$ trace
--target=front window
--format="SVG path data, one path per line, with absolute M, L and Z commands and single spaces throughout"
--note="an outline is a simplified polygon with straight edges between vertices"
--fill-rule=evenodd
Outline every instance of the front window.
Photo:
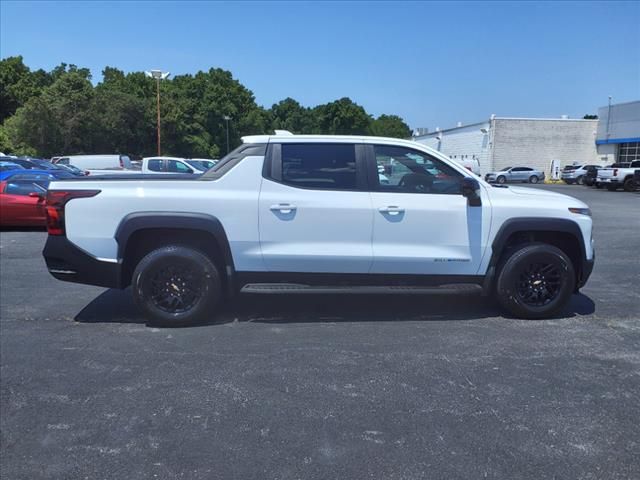
M 31 193 L 46 193 L 49 183 L 48 181 L 39 181 L 37 182 L 25 180 L 17 180 L 13 179 L 6 184 L 4 192 L 5 194 L 12 195 L 27 196 Z
M 193 171 L 186 165 L 183 162 L 174 160 L 168 160 L 167 163 L 167 170 L 168 172 L 177 173 L 193 173 Z
M 211 168 L 215 165 L 215 161 L 201 160 L 187 160 L 186 162 L 193 167 L 201 171 L 205 171 Z
M 404 147 L 388 146 L 378 146 L 374 147 L 378 176 L 379 190 L 402 193 L 460 194 L 463 175 L 452 167 L 441 161 L 424 153 Z

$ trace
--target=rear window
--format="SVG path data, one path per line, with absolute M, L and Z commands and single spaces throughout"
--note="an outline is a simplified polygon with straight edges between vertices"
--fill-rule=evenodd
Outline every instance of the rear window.
M 315 188 L 335 190 L 356 190 L 356 169 L 355 148 L 354 144 L 290 144 L 284 143 L 282 147 L 282 183 L 304 188 Z
M 148 161 L 147 166 L 149 170 L 157 172 L 161 172 L 162 170 L 162 166 L 163 160 L 157 159 L 153 159 Z

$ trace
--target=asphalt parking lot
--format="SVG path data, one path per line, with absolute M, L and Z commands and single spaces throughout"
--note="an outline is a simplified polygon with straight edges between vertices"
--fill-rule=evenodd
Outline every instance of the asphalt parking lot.
M 1 472 L 4 479 L 62 478 L 67 479 L 163 478 L 288 479 L 301 478 L 408 479 L 423 478 L 640 479 L 640 193 L 609 192 L 577 186 L 540 186 L 579 197 L 590 205 L 594 214 L 597 260 L 592 278 L 561 318 L 543 321 L 505 319 L 492 301 L 476 297 L 241 297 L 221 315 L 222 323 L 181 329 L 148 328 L 132 304 L 129 292 L 63 283 L 49 277 L 40 254 L 47 234 L 40 232 L 3 232 L 0 236 L 0 314 Z

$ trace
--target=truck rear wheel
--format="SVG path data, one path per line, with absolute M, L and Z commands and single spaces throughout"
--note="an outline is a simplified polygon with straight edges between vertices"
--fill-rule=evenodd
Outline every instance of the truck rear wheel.
M 132 290 L 135 303 L 144 313 L 151 324 L 162 326 L 183 326 L 206 320 L 213 316 L 222 296 L 222 286 L 219 272 L 212 260 L 202 253 L 191 248 L 177 245 L 160 247 L 146 255 L 137 265 L 132 278 Z
M 517 317 L 527 319 L 538 319 L 552 317 L 563 309 L 568 302 L 575 288 L 575 273 L 573 265 L 567 255 L 555 246 L 539 243 L 535 243 L 520 248 L 507 257 L 502 263 L 496 283 L 496 293 L 499 303 L 509 312 Z
M 633 178 L 634 177 L 630 177 L 625 180 L 623 185 L 624 191 L 629 192 L 633 192 L 635 189 L 635 182 Z

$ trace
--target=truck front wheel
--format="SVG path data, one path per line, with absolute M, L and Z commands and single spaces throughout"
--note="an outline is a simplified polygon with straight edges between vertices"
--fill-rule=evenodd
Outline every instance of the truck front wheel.
M 571 261 L 564 252 L 554 246 L 541 243 L 535 243 L 520 248 L 512 253 L 503 261 L 499 270 L 496 286 L 496 293 L 499 303 L 509 312 L 518 318 L 532 319 L 549 318 L 561 311 L 567 304 L 575 288 L 575 271 Z
M 152 324 L 160 326 L 182 326 L 204 321 L 213 316 L 222 296 L 222 286 L 219 272 L 212 260 L 202 253 L 191 248 L 177 245 L 171 245 L 159 248 L 148 253 L 137 265 L 132 278 L 132 290 L 135 303 L 141 309 Z

